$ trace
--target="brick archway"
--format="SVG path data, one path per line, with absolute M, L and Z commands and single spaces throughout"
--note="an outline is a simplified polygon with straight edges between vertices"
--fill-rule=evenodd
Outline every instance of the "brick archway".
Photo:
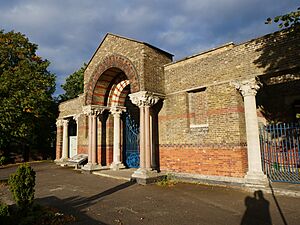
M 92 103 L 93 95 L 94 90 L 98 80 L 102 74 L 106 71 L 111 68 L 117 68 L 121 70 L 125 73 L 128 78 L 130 82 L 130 85 L 131 93 L 134 93 L 140 91 L 140 84 L 138 74 L 134 66 L 130 60 L 123 56 L 115 54 L 108 56 L 102 60 L 102 61 L 97 67 L 90 78 L 89 82 L 88 82 L 86 90 L 87 90 L 86 95 L 85 103 L 88 105 Z

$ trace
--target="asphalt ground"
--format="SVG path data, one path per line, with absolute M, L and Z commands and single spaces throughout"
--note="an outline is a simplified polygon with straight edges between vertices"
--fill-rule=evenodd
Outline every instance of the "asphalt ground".
M 156 184 L 142 186 L 131 182 L 88 174 L 83 174 L 70 168 L 64 168 L 48 162 L 31 164 L 37 174 L 36 181 L 36 202 L 58 208 L 61 212 L 74 215 L 77 219 L 74 224 L 91 225 L 95 224 L 126 225 L 190 225 L 197 224 L 202 225 L 226 224 L 231 225 L 238 224 L 242 225 L 249 224 L 273 224 L 296 225 L 300 224 L 300 198 L 271 195 L 258 190 L 252 193 L 230 188 L 200 185 L 196 184 L 178 183 L 173 186 L 160 186 Z M 0 185 L 0 198 L 8 203 L 12 204 L 11 196 L 5 185 Z M 6 180 L 11 173 L 15 171 L 17 167 L 0 168 L 0 180 Z

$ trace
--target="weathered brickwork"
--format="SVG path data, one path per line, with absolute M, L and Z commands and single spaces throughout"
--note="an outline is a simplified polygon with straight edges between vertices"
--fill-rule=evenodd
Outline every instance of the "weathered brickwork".
M 199 127 L 193 127 L 191 122 L 194 118 L 193 112 L 189 112 L 189 94 L 185 92 L 169 95 L 165 99 L 163 107 L 159 115 L 159 122 L 160 144 L 199 144 L 203 146 L 212 145 L 225 145 L 236 146 L 245 145 L 246 141 L 245 135 L 243 102 L 240 95 L 233 87 L 228 84 L 224 84 L 206 88 L 207 96 L 207 102 L 206 123 Z
M 59 108 L 59 118 L 71 117 L 72 116 L 78 115 L 82 113 L 82 107 L 84 104 L 84 97 L 85 96 L 81 95 L 80 96 L 74 99 L 73 99 L 60 103 Z
M 165 92 L 164 79 L 165 81 L 164 74 L 164 70 L 163 65 L 164 65 L 171 62 L 172 60 L 172 55 L 161 54 L 158 50 L 152 48 L 147 46 L 144 46 L 144 52 L 143 50 L 144 58 L 144 70 L 145 76 L 144 80 L 145 86 L 145 90 L 156 93 L 159 93 L 164 94 Z
M 293 35 L 278 32 L 267 36 L 238 45 L 229 44 L 213 50 L 165 66 L 165 88 L 166 98 L 162 109 L 159 114 L 159 139 L 160 146 L 170 146 L 165 151 L 165 147 L 160 147 L 160 156 L 161 168 L 178 172 L 186 172 L 215 175 L 230 176 L 242 176 L 247 170 L 245 149 L 239 151 L 240 158 L 235 158 L 236 152 L 222 150 L 227 146 L 231 149 L 240 146 L 246 146 L 246 141 L 243 100 L 242 96 L 235 90 L 230 81 L 248 79 L 258 76 L 264 77 L 275 72 L 299 68 L 299 58 L 300 54 L 299 47 L 299 35 Z M 238 164 L 226 161 L 226 157 L 243 163 Z M 272 104 L 267 105 L 277 105 L 278 97 L 273 97 Z M 206 101 L 197 100 L 197 95 L 204 97 L 204 91 Z M 270 96 L 263 95 L 261 102 L 266 102 Z M 195 108 L 202 106 L 197 116 Z M 295 99 L 299 98 L 299 89 L 295 95 Z M 214 170 L 215 164 L 221 168 Z M 278 92 L 277 96 L 281 95 L 282 100 L 282 92 Z M 197 146 L 192 149 L 186 146 Z M 232 175 L 231 171 L 239 171 Z M 204 109 L 208 110 L 205 115 Z M 293 48 L 298 45 L 298 49 Z M 260 112 L 259 115 L 265 116 Z M 210 161 L 208 158 L 215 159 Z M 197 101 L 196 105 L 193 101 Z
M 245 113 L 243 98 L 233 85 L 234 81 L 248 80 L 257 77 L 263 84 L 257 94 L 257 113 L 259 117 L 259 122 L 274 121 L 294 121 L 294 104 L 300 101 L 300 37 L 299 32 L 291 33 L 287 31 L 282 31 L 236 45 L 231 43 L 187 58 L 176 62 L 172 62 L 172 55 L 148 44 L 111 34 L 106 35 L 89 63 L 84 75 L 84 94 L 77 98 L 60 104 L 60 111 L 59 118 L 78 116 L 78 153 L 88 153 L 88 117 L 82 113 L 82 106 L 92 104 L 104 106 L 111 106 L 113 95 L 123 107 L 127 94 L 142 91 L 147 91 L 162 94 L 164 99 L 152 107 L 152 115 L 155 119 L 152 128 L 157 132 L 153 135 L 154 145 L 159 147 L 159 166 L 161 170 L 206 175 L 234 177 L 238 178 L 243 177 L 248 170 Z M 97 130 L 97 163 L 109 166 L 113 159 L 113 116 L 108 111 L 99 116 Z M 61 157 L 61 150 L 62 130 L 58 130 L 57 156 Z M 122 81 L 130 83 L 126 88 L 120 90 L 116 87 Z M 118 96 L 114 96 L 115 93 L 122 93 Z
M 246 149 L 204 149 L 192 147 L 160 147 L 160 166 L 162 170 L 173 172 L 182 172 L 196 174 L 221 176 L 240 177 L 244 177 L 247 167 L 247 160 Z
M 238 45 L 229 44 L 218 49 L 209 51 L 209 52 L 193 56 L 185 60 L 179 61 L 165 66 L 165 82 L 166 94 L 178 91 L 195 88 L 202 86 L 207 86 L 215 83 L 230 81 L 238 79 L 239 80 L 247 79 L 266 74 L 282 71 L 293 68 L 299 67 L 300 45 L 300 33 L 292 34 L 281 32 L 276 32 L 278 33 L 268 35 L 264 37 L 249 41 L 245 43 Z
M 131 87 L 132 93 L 141 90 L 147 90 L 145 85 L 149 85 L 149 80 L 154 80 L 153 77 L 157 77 L 162 83 L 156 82 L 157 86 L 150 84 L 151 88 L 161 92 L 163 90 L 163 76 L 161 73 L 163 72 L 162 65 L 171 61 L 171 55 L 144 43 L 114 35 L 108 34 L 98 48 L 84 73 L 84 81 L 85 93 L 91 92 L 89 82 L 93 80 L 96 76 L 98 79 L 105 70 L 113 66 L 112 61 L 116 62 L 123 61 L 126 66 L 130 62 L 132 69 L 124 71 L 131 81 L 130 70 L 134 71 L 138 74 L 138 80 L 139 84 L 138 86 L 134 80 L 130 83 L 135 85 Z M 113 59 L 120 56 L 121 60 Z M 122 63 L 116 63 L 116 67 Z M 124 61 L 123 59 L 127 59 L 127 62 Z M 151 66 L 152 60 L 154 64 Z M 127 69 L 119 68 L 123 70 Z

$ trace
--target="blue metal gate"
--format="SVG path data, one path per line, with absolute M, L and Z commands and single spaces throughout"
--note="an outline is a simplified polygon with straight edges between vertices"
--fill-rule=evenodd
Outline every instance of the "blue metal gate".
M 300 183 L 300 123 L 282 123 L 278 124 L 270 124 L 266 126 L 260 126 L 260 142 L 262 158 L 262 162 L 263 170 L 270 180 L 280 182 Z
M 126 112 L 125 115 L 125 121 L 124 146 L 124 154 L 126 165 L 127 167 L 132 168 L 138 168 L 140 164 L 139 147 L 139 126 L 130 114 Z

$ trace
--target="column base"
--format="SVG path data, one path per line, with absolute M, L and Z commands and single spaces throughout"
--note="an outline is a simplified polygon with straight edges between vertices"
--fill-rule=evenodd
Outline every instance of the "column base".
M 245 177 L 245 186 L 250 187 L 257 187 L 257 188 L 261 187 L 263 188 L 268 186 L 268 179 L 266 175 L 261 172 L 248 172 Z
M 114 171 L 121 170 L 119 169 L 124 169 L 125 167 L 123 163 L 119 162 L 115 163 L 116 162 L 112 162 L 111 166 L 110 164 L 110 169 Z
M 157 181 L 161 180 L 166 177 L 166 175 L 161 173 L 159 173 L 156 171 L 139 168 L 139 169 L 134 172 L 131 177 L 133 178 L 131 179 L 135 179 L 138 184 L 144 185 L 157 182 Z
M 98 164 L 88 163 L 84 165 L 81 170 L 82 170 L 83 173 L 93 173 L 91 172 L 95 171 L 99 170 L 104 169 L 101 165 Z
M 66 166 L 67 164 L 68 158 L 62 158 L 58 159 L 56 159 L 55 158 L 54 163 L 61 166 Z

